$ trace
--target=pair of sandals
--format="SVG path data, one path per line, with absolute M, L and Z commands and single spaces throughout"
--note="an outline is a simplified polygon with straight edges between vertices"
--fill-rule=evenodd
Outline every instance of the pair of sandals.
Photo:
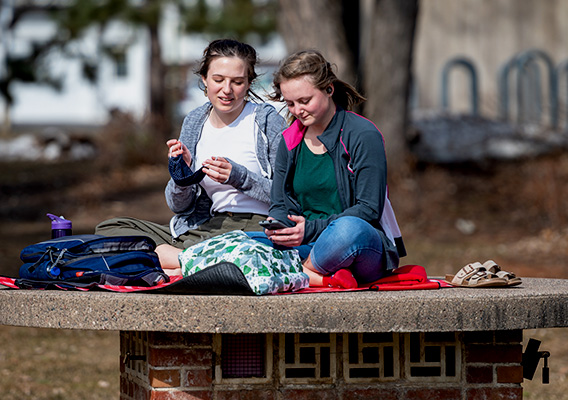
M 522 282 L 521 278 L 517 277 L 513 273 L 502 270 L 499 265 L 492 260 L 489 260 L 484 263 L 477 262 L 466 265 L 455 275 L 446 275 L 445 280 L 453 286 L 473 288 L 498 287 L 508 287 L 520 285 Z

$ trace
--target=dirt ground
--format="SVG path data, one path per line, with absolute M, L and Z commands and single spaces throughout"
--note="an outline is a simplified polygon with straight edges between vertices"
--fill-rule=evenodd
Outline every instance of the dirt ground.
M 413 166 L 412 171 L 399 177 L 391 177 L 390 194 L 409 254 L 402 263 L 425 265 L 430 276 L 442 276 L 447 273 L 454 273 L 469 262 L 491 259 L 522 277 L 568 278 L 568 211 L 565 200 L 568 196 L 568 154 L 559 154 L 542 158 L 505 163 L 492 162 L 482 166 L 466 165 L 448 167 L 420 165 Z M 91 233 L 98 222 L 111 217 L 125 215 L 166 223 L 171 215 L 165 204 L 163 188 L 168 177 L 165 166 L 145 166 L 132 169 L 127 173 L 110 172 L 102 173 L 97 166 L 80 163 L 46 167 L 21 164 L 0 166 L 0 274 L 18 276 L 19 252 L 23 246 L 50 237 L 50 223 L 45 214 L 49 212 L 62 215 L 73 221 L 74 233 Z M 118 398 L 118 332 L 81 332 L 9 327 L 0 327 L 0 391 L 3 399 L 97 399 Z M 523 383 L 525 399 L 567 399 L 568 355 L 567 328 L 525 330 L 525 338 L 533 337 L 542 340 L 541 350 L 550 350 L 550 385 L 542 385 L 540 375 L 541 363 L 534 380 Z

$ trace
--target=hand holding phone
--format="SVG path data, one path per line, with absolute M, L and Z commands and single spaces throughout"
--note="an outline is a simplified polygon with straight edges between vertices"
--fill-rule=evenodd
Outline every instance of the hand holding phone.
M 264 220 L 266 221 L 261 221 L 260 220 L 259 225 L 265 229 L 270 230 L 275 230 L 287 228 L 289 227 L 285 225 L 281 222 L 277 220 Z

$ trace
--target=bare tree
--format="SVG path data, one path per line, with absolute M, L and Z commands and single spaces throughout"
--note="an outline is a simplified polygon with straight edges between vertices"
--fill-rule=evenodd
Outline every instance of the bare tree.
M 406 165 L 407 148 L 406 135 L 408 123 L 408 102 L 411 78 L 411 60 L 418 7 L 418 0 L 369 0 L 366 5 L 365 14 L 368 21 L 366 28 L 369 37 L 363 41 L 362 62 L 361 71 L 364 77 L 364 92 L 367 98 L 364 111 L 367 116 L 378 124 L 379 128 L 385 137 L 389 169 L 395 173 L 402 172 Z
M 407 106 L 411 76 L 411 59 L 419 0 L 279 0 L 281 11 L 279 17 L 279 27 L 289 52 L 307 48 L 317 48 L 332 62 L 338 66 L 339 77 L 359 87 L 367 99 L 363 111 L 366 117 L 376 122 L 385 137 L 390 171 L 401 172 L 406 168 L 407 150 L 406 139 L 407 117 Z
M 322 52 L 329 61 L 337 65 L 339 77 L 353 84 L 356 77 L 355 49 L 350 47 L 343 22 L 343 5 L 341 0 L 308 0 L 279 0 L 280 12 L 278 24 L 287 48 L 290 53 L 305 49 L 317 49 Z M 352 5 L 357 5 L 357 1 L 351 1 Z

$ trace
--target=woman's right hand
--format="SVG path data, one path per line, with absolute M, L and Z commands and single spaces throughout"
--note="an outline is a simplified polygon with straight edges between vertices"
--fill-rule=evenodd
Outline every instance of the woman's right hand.
M 191 155 L 188 148 L 180 141 L 176 139 L 171 139 L 166 142 L 166 144 L 169 148 L 168 158 L 176 157 L 182 154 L 184 160 L 189 167 L 191 166 Z
M 301 246 L 304 237 L 305 229 L 305 218 L 301 216 L 289 215 L 288 219 L 296 223 L 294 227 L 278 229 L 276 230 L 265 230 L 265 233 L 267 236 L 273 243 L 289 247 Z

